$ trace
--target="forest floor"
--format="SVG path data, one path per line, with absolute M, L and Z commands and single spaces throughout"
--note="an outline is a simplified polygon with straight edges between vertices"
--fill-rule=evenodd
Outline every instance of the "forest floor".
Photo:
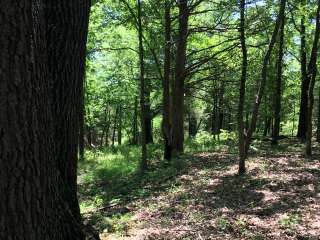
M 93 224 L 101 233 L 101 240 L 134 240 L 188 239 L 192 240 L 215 239 L 248 239 L 257 240 L 270 239 L 285 240 L 289 239 L 306 240 L 320 239 L 320 158 L 317 153 L 312 159 L 305 159 L 302 155 L 302 145 L 293 139 L 281 140 L 279 146 L 270 148 L 270 143 L 261 143 L 255 146 L 255 150 L 247 161 L 248 171 L 244 177 L 237 176 L 237 155 L 227 146 L 216 152 L 201 152 L 187 155 L 176 161 L 175 166 L 162 164 L 155 160 L 147 175 L 143 177 L 135 174 L 126 175 L 122 173 L 111 178 L 107 178 L 108 172 L 104 172 L 105 168 L 95 164 L 94 160 L 82 165 L 79 175 L 79 186 L 81 207 L 84 217 L 89 224 Z M 101 169 L 87 177 L 97 166 Z M 126 168 L 129 164 L 125 164 L 121 167 Z

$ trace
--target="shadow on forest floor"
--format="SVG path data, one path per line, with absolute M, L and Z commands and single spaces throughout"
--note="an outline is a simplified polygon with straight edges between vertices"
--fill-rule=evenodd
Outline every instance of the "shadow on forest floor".
M 282 140 L 279 146 L 270 149 L 267 143 L 255 143 L 256 150 L 248 161 L 248 175 L 241 177 L 237 175 L 237 156 L 226 151 L 217 153 L 200 153 L 185 156 L 175 165 L 161 165 L 157 157 L 153 158 L 152 169 L 143 177 L 133 173 L 125 177 L 120 175 L 106 178 L 108 172 L 100 173 L 105 168 L 97 169 L 94 161 L 83 176 L 94 170 L 93 179 L 82 180 L 79 184 L 81 204 L 92 201 L 93 207 L 84 208 L 84 217 L 100 230 L 102 239 L 257 239 L 319 239 L 320 233 L 320 167 L 319 154 L 312 159 L 304 159 L 301 155 L 301 144 L 292 139 Z

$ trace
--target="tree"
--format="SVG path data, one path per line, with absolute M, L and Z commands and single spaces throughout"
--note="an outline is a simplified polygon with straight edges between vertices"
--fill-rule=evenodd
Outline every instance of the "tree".
M 266 86 L 268 66 L 272 51 L 275 44 L 276 40 L 280 27 L 281 22 L 285 13 L 286 0 L 281 0 L 280 3 L 279 12 L 271 38 L 269 42 L 268 48 L 264 56 L 263 61 L 261 72 L 261 79 L 259 83 L 258 90 L 253 106 L 251 121 L 246 135 L 245 144 L 244 159 L 246 159 L 249 149 L 254 131 L 256 130 L 257 123 L 259 110 Z M 245 161 L 241 160 L 242 162 L 239 166 L 239 174 L 243 174 L 245 171 Z
M 146 121 L 145 100 L 145 87 L 146 89 L 144 74 L 145 74 L 144 69 L 144 56 L 143 37 L 142 20 L 141 11 L 142 13 L 141 1 L 137 0 L 138 16 L 138 28 L 139 50 L 140 72 L 140 106 L 141 114 L 140 112 L 141 118 L 141 143 L 142 153 L 141 164 L 140 168 L 142 172 L 144 172 L 148 166 L 147 163 L 147 152 L 146 129 L 146 125 L 147 125 Z
M 308 93 L 309 79 L 307 76 L 307 62 L 306 41 L 306 32 L 305 19 L 305 15 L 304 13 L 301 17 L 300 30 L 300 52 L 301 80 L 301 91 L 300 104 L 299 119 L 297 137 L 304 141 L 306 139 L 307 127 L 307 123 L 308 99 Z M 305 7 L 306 5 L 306 1 L 302 0 L 302 6 Z
M 61 194 L 64 199 L 68 204 L 75 218 L 81 220 L 79 206 L 77 196 L 77 172 L 78 152 L 81 114 L 83 114 L 83 106 L 81 101 L 83 96 L 86 50 L 86 44 L 89 18 L 90 0 L 84 0 L 80 5 L 78 0 L 65 1 L 47 0 L 46 5 L 47 41 L 48 51 L 48 73 L 50 88 L 50 100 L 52 112 L 54 131 L 54 139 L 56 163 L 64 183 Z
M 279 35 L 279 47 L 277 63 L 277 67 L 276 86 L 274 106 L 274 124 L 272 134 L 272 144 L 277 145 L 280 132 L 281 113 L 282 91 L 282 82 L 283 66 L 284 44 L 284 36 L 285 18 L 285 14 L 284 14 L 280 17 L 282 17 L 281 21 L 281 25 Z
M 165 142 L 164 154 L 164 158 L 168 160 L 172 159 L 171 158 L 172 146 L 172 131 L 171 133 L 172 126 L 171 119 L 170 88 L 171 64 L 171 5 L 170 1 L 166 0 L 164 2 L 165 6 L 164 23 L 165 28 L 164 33 L 165 37 L 164 58 L 164 66 L 163 89 L 163 118 L 162 129 Z
M 189 15 L 188 0 L 178 0 L 179 15 L 178 20 L 179 24 L 179 28 L 177 40 L 177 46 L 175 64 L 175 74 L 174 87 L 172 93 L 172 109 L 174 113 L 172 117 L 172 130 L 173 138 L 172 136 L 173 146 L 173 150 L 178 153 L 183 152 L 184 132 L 184 96 L 186 72 L 186 54 L 188 31 L 188 23 Z
M 42 1 L 14 1 L 0 3 L 1 18 L 1 27 L 0 44 L 5 48 L 0 54 L 0 91 L 1 95 L 0 114 L 0 161 L 2 168 L 0 175 L 1 182 L 0 187 L 1 211 L 0 224 L 0 239 L 26 239 L 30 240 L 51 239 L 84 239 L 81 227 L 71 212 L 67 202 L 60 196 L 64 181 L 59 172 L 55 160 L 52 117 L 50 109 L 48 68 L 47 63 L 47 46 L 45 36 L 45 23 Z
M 306 146 L 305 150 L 306 156 L 311 156 L 312 154 L 312 125 L 313 127 L 312 118 L 313 114 L 314 98 L 314 88 L 316 79 L 317 71 L 317 59 L 319 46 L 320 30 L 320 0 L 318 0 L 317 4 L 318 4 L 317 8 L 316 19 L 316 26 L 314 35 L 314 39 L 312 47 L 311 54 L 307 70 L 307 79 L 308 83 L 309 81 L 308 94 L 307 127 L 306 140 Z
M 239 173 L 242 174 L 245 172 L 245 161 L 246 157 L 245 148 L 245 133 L 244 126 L 243 113 L 245 101 L 246 82 L 247 74 L 247 66 L 248 62 L 247 57 L 247 52 L 245 32 L 245 0 L 241 0 L 240 3 L 240 28 L 239 26 L 241 44 L 242 52 L 242 70 L 240 82 L 239 98 L 238 113 L 238 123 L 239 145 Z

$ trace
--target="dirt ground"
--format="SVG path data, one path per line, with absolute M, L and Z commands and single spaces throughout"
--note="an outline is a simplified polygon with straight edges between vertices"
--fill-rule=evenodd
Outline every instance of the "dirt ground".
M 248 239 L 259 240 L 268 239 L 287 240 L 291 239 L 304 240 L 313 240 L 320 239 L 320 162 L 319 155 L 315 155 L 312 159 L 305 159 L 301 154 L 301 144 L 288 140 L 275 150 L 269 151 L 270 146 L 260 149 L 249 158 L 247 175 L 242 177 L 237 176 L 237 156 L 228 152 L 212 153 L 201 153 L 189 156 L 187 169 L 175 178 L 164 182 L 165 187 L 160 190 L 155 186 L 149 186 L 155 193 L 145 198 L 135 199 L 121 206 L 116 206 L 112 209 L 108 208 L 106 211 L 124 210 L 132 215 L 131 220 L 127 222 L 124 231 L 120 234 L 102 233 L 100 238 L 104 240 L 117 239 L 155 240 L 176 239 L 215 239 L 219 240 L 236 239 Z

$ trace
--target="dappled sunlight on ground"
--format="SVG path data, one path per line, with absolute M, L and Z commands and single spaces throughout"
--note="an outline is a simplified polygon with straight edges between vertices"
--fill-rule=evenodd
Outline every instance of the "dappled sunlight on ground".
M 248 166 L 248 174 L 243 177 L 237 176 L 237 159 L 235 155 L 226 153 L 201 153 L 186 157 L 187 167 L 173 177 L 160 181 L 154 185 L 149 185 L 150 194 L 135 198 L 117 205 L 101 209 L 99 214 L 102 218 L 110 215 L 129 216 L 122 224 L 119 231 L 104 229 L 99 229 L 106 232 L 101 234 L 102 239 L 227 239 L 276 239 L 280 240 L 293 239 L 319 239 L 320 233 L 320 162 L 318 157 L 306 160 L 297 152 L 287 152 L 284 148 L 280 151 L 264 152 L 260 155 L 256 154 L 249 159 Z

